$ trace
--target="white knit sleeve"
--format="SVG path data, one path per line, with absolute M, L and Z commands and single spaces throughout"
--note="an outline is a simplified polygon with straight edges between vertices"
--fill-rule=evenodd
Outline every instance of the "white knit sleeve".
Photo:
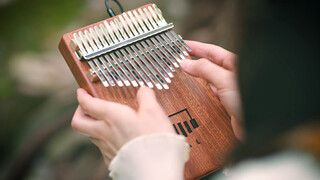
M 154 134 L 138 137 L 128 142 L 120 149 L 115 157 L 111 162 L 109 166 L 110 173 L 109 176 L 115 180 L 164 180 L 162 179 L 171 180 L 183 180 L 184 165 L 189 156 L 189 146 L 184 136 L 168 133 L 157 133 L 159 134 Z

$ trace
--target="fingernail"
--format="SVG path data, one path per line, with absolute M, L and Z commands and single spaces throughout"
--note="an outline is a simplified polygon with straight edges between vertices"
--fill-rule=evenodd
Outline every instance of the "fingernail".
M 220 100 L 220 99 L 217 88 L 210 83 L 210 85 L 209 83 L 210 87 L 219 100 Z
M 192 63 L 192 60 L 190 60 L 184 59 L 186 60 L 182 60 L 180 63 L 181 68 L 186 71 L 189 71 L 191 63 Z

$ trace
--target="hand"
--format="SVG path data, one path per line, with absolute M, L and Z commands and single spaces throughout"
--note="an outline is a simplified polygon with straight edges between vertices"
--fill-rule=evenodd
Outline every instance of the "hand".
M 242 118 L 241 111 L 242 113 L 239 91 L 236 78 L 235 67 L 236 59 L 236 55 L 218 46 L 192 41 L 186 41 L 192 50 L 190 54 L 192 56 L 199 57 L 199 60 L 185 60 L 180 63 L 181 67 L 184 71 L 193 76 L 198 77 L 205 79 L 211 83 L 211 86 L 216 95 L 218 96 L 222 104 L 231 117 L 231 123 L 235 136 L 239 139 L 243 139 L 243 132 L 241 118 Z
M 164 132 L 175 133 L 173 128 L 168 118 L 162 110 L 156 99 L 154 91 L 146 87 L 141 87 L 137 94 L 137 99 L 139 106 L 138 112 L 129 107 L 124 105 L 95 98 L 90 95 L 83 89 L 78 89 L 77 94 L 79 105 L 75 113 L 71 124 L 73 129 L 89 136 L 93 143 L 97 145 L 103 155 L 105 163 L 108 165 L 115 155 L 118 150 L 127 142 L 136 137 L 153 133 L 159 133 Z

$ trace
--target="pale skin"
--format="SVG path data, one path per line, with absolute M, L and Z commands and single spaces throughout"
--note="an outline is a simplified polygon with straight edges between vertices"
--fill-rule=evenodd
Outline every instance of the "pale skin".
M 73 129 L 89 136 L 91 140 L 100 150 L 104 158 L 105 163 L 108 165 L 121 147 L 127 142 L 137 137 L 154 133 L 160 133 L 164 132 L 171 133 L 175 133 L 173 128 L 167 116 L 163 111 L 155 96 L 153 90 L 146 87 L 141 87 L 137 94 L 137 99 L 139 106 L 138 110 L 136 111 L 129 107 L 124 105 L 95 98 L 88 94 L 84 89 L 77 89 L 77 97 L 79 104 L 71 123 Z M 218 46 L 192 41 L 185 41 L 193 51 L 189 55 L 201 58 L 197 61 L 191 60 L 183 60 L 180 64 L 182 69 L 187 73 L 193 76 L 205 79 L 212 85 L 212 89 L 217 95 L 231 117 L 231 123 L 234 133 L 239 140 L 243 138 L 241 122 L 241 105 L 237 83 L 235 69 L 236 59 L 236 55 Z

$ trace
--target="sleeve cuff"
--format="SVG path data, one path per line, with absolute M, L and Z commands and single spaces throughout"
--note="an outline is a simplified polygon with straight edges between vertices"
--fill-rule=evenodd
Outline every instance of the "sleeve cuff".
M 189 157 L 189 146 L 184 136 L 178 135 L 171 133 L 158 133 L 138 137 L 128 142 L 120 149 L 115 157 L 111 162 L 109 166 L 110 173 L 109 176 L 116 180 L 149 180 L 151 179 L 156 180 L 160 179 L 175 180 L 183 179 L 184 165 Z

